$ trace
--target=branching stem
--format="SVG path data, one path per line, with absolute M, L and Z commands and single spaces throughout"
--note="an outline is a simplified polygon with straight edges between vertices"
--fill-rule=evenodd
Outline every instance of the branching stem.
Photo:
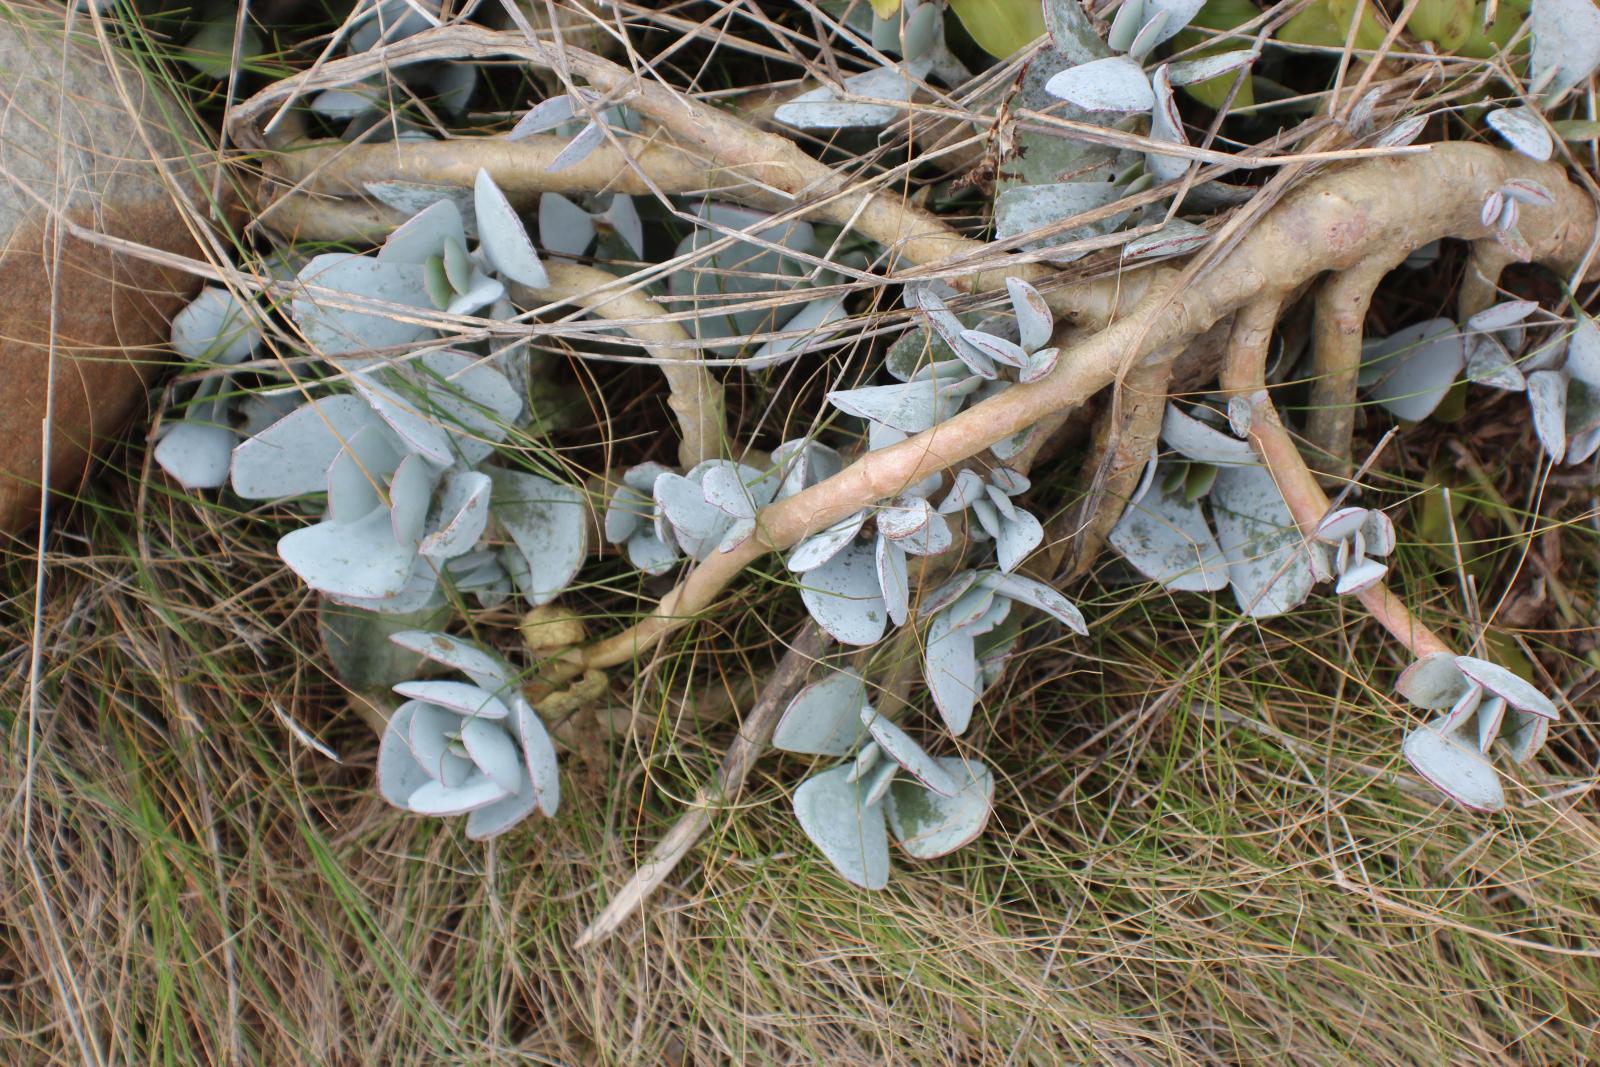
M 1386 250 L 1327 280 L 1316 295 L 1312 341 L 1312 382 L 1305 437 L 1316 454 L 1319 468 L 1334 478 L 1349 476 L 1357 385 L 1365 320 L 1372 297 L 1384 277 L 1409 254 L 1410 248 Z

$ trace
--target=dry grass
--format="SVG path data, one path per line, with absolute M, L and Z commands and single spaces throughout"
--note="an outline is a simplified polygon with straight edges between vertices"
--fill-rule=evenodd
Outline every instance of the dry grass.
M 769 755 L 745 794 L 624 934 L 581 954 L 567 947 L 715 766 L 735 727 L 682 711 L 699 696 L 747 692 L 799 608 L 759 574 L 653 657 L 644 683 L 618 671 L 612 698 L 649 727 L 624 740 L 584 734 L 565 757 L 562 812 L 487 847 L 465 841 L 460 826 L 396 813 L 373 792 L 374 740 L 319 657 L 312 597 L 278 563 L 272 544 L 293 516 L 175 495 L 131 447 L 56 527 L 43 555 L 43 616 L 34 616 L 34 559 L 14 556 L 4 564 L 0 691 L 0 1044 L 6 1064 L 1055 1064 L 1578 1064 L 1600 1058 L 1600 822 L 1596 816 L 1598 535 L 1592 482 L 1528 479 L 1535 448 L 1509 400 L 1439 433 L 1416 430 L 1376 468 L 1372 501 L 1399 508 L 1401 585 L 1429 621 L 1462 635 L 1456 558 L 1437 526 L 1439 471 L 1456 480 L 1457 532 L 1497 656 L 1524 654 L 1572 710 L 1504 813 L 1486 818 L 1439 805 L 1398 759 L 1398 740 L 1414 714 L 1387 694 L 1400 661 L 1370 623 L 1330 596 L 1220 643 L 1233 606 L 1132 585 L 1111 562 L 1074 591 L 1092 621 L 1091 638 L 1071 641 L 1042 626 L 966 737 L 998 774 L 997 816 L 982 839 L 943 862 L 899 865 L 888 890 L 872 895 L 845 885 L 797 832 L 787 806 L 803 762 Z M 655 440 L 653 378 L 601 366 L 592 393 L 627 399 L 608 413 L 606 447 L 571 448 L 561 459 L 583 470 L 631 459 Z M 576 596 L 594 614 L 635 611 L 636 580 L 619 572 Z M 755 384 L 730 399 L 739 417 L 758 422 L 806 387 Z M 1077 470 L 1063 461 L 1034 495 L 1066 507 Z M 509 611 L 473 620 L 494 641 L 514 641 Z M 284 715 L 336 750 L 337 764 L 295 741 Z

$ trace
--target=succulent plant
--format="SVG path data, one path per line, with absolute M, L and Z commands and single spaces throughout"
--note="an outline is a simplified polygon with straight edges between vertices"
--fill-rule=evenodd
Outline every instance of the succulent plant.
M 515 673 L 504 661 L 476 646 L 441 633 L 406 631 L 392 636 L 394 643 L 467 676 L 468 682 L 429 679 L 400 683 L 393 689 L 407 700 L 392 713 L 382 736 L 378 760 L 378 785 L 383 797 L 395 806 L 418 814 L 440 816 L 467 815 L 467 835 L 477 841 L 498 836 L 537 810 L 552 817 L 559 806 L 560 792 L 556 751 L 542 721 L 517 687 Z

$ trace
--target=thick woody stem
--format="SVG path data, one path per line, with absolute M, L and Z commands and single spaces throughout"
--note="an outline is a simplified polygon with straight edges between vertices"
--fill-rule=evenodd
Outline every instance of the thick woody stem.
M 1335 479 L 1346 478 L 1349 473 L 1363 330 L 1371 298 L 1385 276 L 1404 259 L 1411 249 L 1393 249 L 1366 260 L 1324 282 L 1315 299 L 1312 345 L 1312 386 L 1305 435 L 1320 471 Z
M 1498 241 L 1491 237 L 1474 241 L 1458 297 L 1458 315 L 1462 321 L 1497 302 L 1499 281 L 1506 268 L 1520 260 Z
M 1116 389 L 1116 401 L 1101 417 L 1087 470 L 1091 473 L 1090 487 L 1081 504 L 1066 516 L 1069 524 L 1052 532 L 1067 539 L 1063 543 L 1069 544 L 1067 582 L 1086 573 L 1102 550 L 1127 501 L 1137 487 L 1159 438 L 1176 353 L 1168 351 L 1129 369 Z
M 1537 164 L 1486 146 L 1463 143 L 1438 146 L 1427 155 L 1365 163 L 1311 182 L 1285 196 L 1212 269 L 1180 291 L 1170 267 L 1142 271 L 1146 296 L 1119 321 L 1066 350 L 1053 374 L 1034 384 L 1019 384 L 902 443 L 867 454 L 833 478 L 764 509 L 757 534 L 731 553 L 717 553 L 699 564 L 659 604 L 655 612 L 621 634 L 590 647 L 578 659 L 590 667 L 623 663 L 703 611 L 745 566 L 923 478 L 976 455 L 997 440 L 1078 405 L 1113 381 L 1123 365 L 1202 333 L 1223 316 L 1267 296 L 1274 300 L 1328 269 L 1345 270 L 1389 248 L 1417 246 L 1444 236 L 1487 237 L 1477 206 L 1509 177 L 1532 177 L 1554 191 L 1557 205 L 1524 213 L 1524 236 L 1538 261 L 1567 266 L 1578 262 L 1588 248 L 1595 222 L 1595 206 L 1553 166 Z M 1298 501 L 1297 521 L 1315 527 L 1328 503 L 1268 404 L 1261 420 L 1263 453 Z M 1418 648 L 1445 647 L 1388 594 L 1377 589 L 1361 599 L 1401 639 Z M 1260 382 L 1259 368 L 1251 378 L 1234 373 L 1233 382 Z
M 664 317 L 668 314 L 661 306 L 638 291 L 626 287 L 626 281 L 598 268 L 552 261 L 545 266 L 551 287 L 539 289 L 513 285 L 513 294 L 522 306 L 563 303 L 581 307 L 607 320 L 622 320 L 625 332 L 639 341 L 658 363 L 669 386 L 669 404 L 680 426 L 679 462 L 686 468 L 724 454 L 727 436 L 722 385 L 699 360 L 692 338 L 680 324 Z
M 1275 293 L 1262 297 L 1242 310 L 1236 320 L 1221 378 L 1221 385 L 1228 394 L 1247 396 L 1252 403 L 1249 439 L 1275 480 L 1275 484 L 1304 536 L 1310 538 L 1330 510 L 1330 503 L 1284 426 L 1266 393 L 1264 373 L 1267 350 L 1282 299 Z M 1417 657 L 1438 652 L 1451 653 L 1450 646 L 1418 620 L 1382 581 L 1357 594 L 1359 599 L 1376 620 Z

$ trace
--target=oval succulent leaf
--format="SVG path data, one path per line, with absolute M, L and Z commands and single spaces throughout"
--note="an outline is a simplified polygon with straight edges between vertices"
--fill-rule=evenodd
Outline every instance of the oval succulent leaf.
M 1568 377 L 1563 371 L 1536 371 L 1526 376 L 1526 390 L 1537 437 L 1545 453 L 1555 462 L 1561 462 L 1565 456 L 1567 444 L 1566 431 L 1566 403 L 1568 388 Z
M 861 719 L 882 751 L 925 786 L 942 796 L 953 796 L 959 789 L 957 782 L 904 730 L 868 706 L 859 710 Z
M 932 859 L 951 853 L 976 839 L 987 823 L 993 804 L 994 780 L 989 768 L 974 760 L 945 756 L 937 761 L 960 787 L 954 796 L 944 797 L 914 782 L 896 781 L 891 786 L 883 807 L 894 838 L 909 855 L 917 859 Z
M 1155 104 L 1149 81 L 1139 63 L 1126 56 L 1113 56 L 1063 70 L 1052 76 L 1046 84 L 1047 92 L 1086 111 L 1139 112 L 1150 110 Z
M 1423 778 L 1457 802 L 1475 810 L 1489 812 L 1500 810 L 1504 805 L 1503 789 L 1494 768 L 1476 748 L 1463 743 L 1453 735 L 1444 733 L 1431 725 L 1422 725 L 1407 735 L 1402 747 L 1405 757 Z
M 498 272 L 514 281 L 535 288 L 548 288 L 549 279 L 536 253 L 519 216 L 486 170 L 480 168 L 475 179 L 474 202 L 483 251 Z
M 1538 161 L 1548 161 L 1553 151 L 1553 139 L 1539 114 L 1530 107 L 1494 109 L 1485 116 L 1485 121 L 1502 136 L 1511 147 L 1520 153 Z
M 863 888 L 880 890 L 887 884 L 889 868 L 887 829 L 882 806 L 865 804 L 862 783 L 849 780 L 850 767 L 840 766 L 813 776 L 801 784 L 794 794 L 794 810 L 801 828 L 845 880 Z
M 1414 706 L 1428 710 L 1440 710 L 1451 707 L 1472 685 L 1455 662 L 1455 657 L 1448 653 L 1433 653 L 1416 660 L 1404 670 L 1395 683 L 1395 690 Z
M 1213 465 L 1234 465 L 1255 466 L 1259 462 L 1251 445 L 1184 412 L 1177 405 L 1169 403 L 1165 410 L 1160 436 L 1163 441 L 1187 459 Z
M 261 334 L 249 308 L 239 302 L 231 291 L 217 286 L 207 286 L 172 319 L 171 340 L 173 349 L 184 358 L 196 361 L 207 359 L 223 364 L 236 363 L 248 356 L 260 342 Z
M 946 726 L 954 735 L 959 736 L 968 728 L 980 691 L 980 684 L 974 637 L 969 631 L 953 625 L 950 617 L 945 612 L 934 616 L 928 631 L 924 654 L 924 676 L 931 696 Z
M 807 572 L 801 580 L 801 597 L 809 613 L 825 631 L 843 644 L 859 646 L 871 645 L 881 638 L 888 622 L 887 608 L 879 586 L 873 545 L 858 543 L 849 546 L 820 566 Z
M 856 751 L 867 731 L 859 714 L 867 699 L 866 688 L 861 676 L 853 671 L 839 670 L 801 689 L 787 706 L 774 731 L 772 744 L 779 749 L 800 754 L 842 757 Z
M 1054 329 L 1053 315 L 1041 294 L 1031 284 L 1021 279 L 1012 277 L 1006 279 L 1008 293 L 1015 312 L 1022 346 L 1026 352 L 1033 352 L 1048 345 Z
M 1529 683 L 1500 665 L 1474 657 L 1458 656 L 1454 663 L 1462 673 L 1491 693 L 1504 699 L 1516 710 L 1554 720 L 1558 718 L 1559 711 L 1553 702 Z
M 393 688 L 395 692 L 410 699 L 422 701 L 453 712 L 460 716 L 497 720 L 509 717 L 509 709 L 501 699 L 478 685 L 446 680 L 414 680 L 397 684 Z
M 786 560 L 787 567 L 792 573 L 802 574 L 815 569 L 831 560 L 853 541 L 862 528 L 868 513 L 864 510 L 852 514 L 840 521 L 799 542 Z

